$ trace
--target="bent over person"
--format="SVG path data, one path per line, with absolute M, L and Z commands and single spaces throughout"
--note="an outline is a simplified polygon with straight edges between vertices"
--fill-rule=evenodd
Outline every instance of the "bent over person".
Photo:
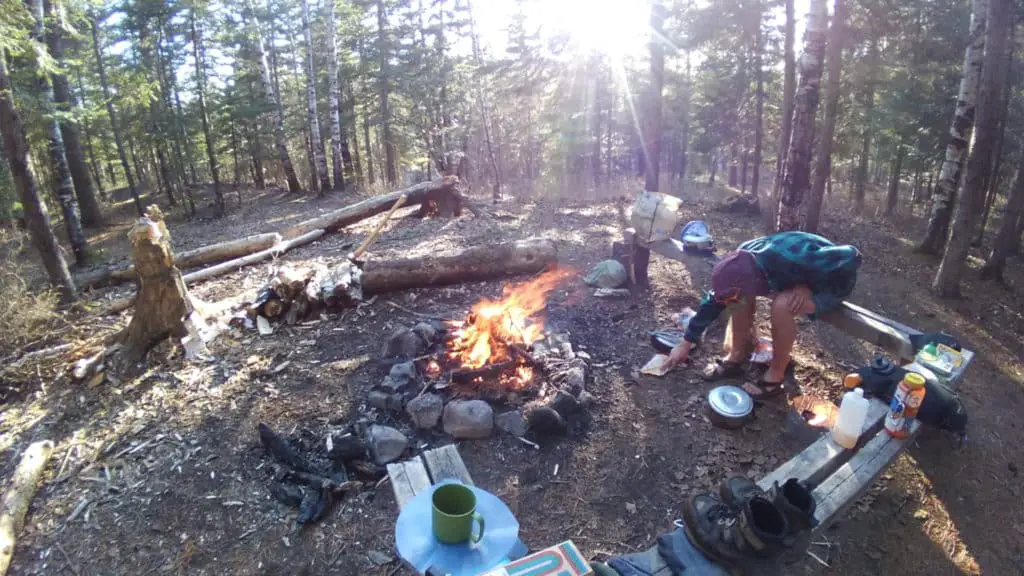
M 712 290 L 705 295 L 695 315 L 690 321 L 683 340 L 670 353 L 669 366 L 684 363 L 710 323 L 727 309 L 731 315 L 724 347 L 725 357 L 718 360 L 706 377 L 713 379 L 738 377 L 744 373 L 743 366 L 752 350 L 756 296 L 771 298 L 771 331 L 774 352 L 769 367 L 757 384 L 743 386 L 752 397 L 766 398 L 780 393 L 796 336 L 795 315 L 807 315 L 813 319 L 819 314 L 835 309 L 853 291 L 861 261 L 861 253 L 851 245 L 836 245 L 822 236 L 793 230 L 746 241 L 715 265 L 711 278 Z

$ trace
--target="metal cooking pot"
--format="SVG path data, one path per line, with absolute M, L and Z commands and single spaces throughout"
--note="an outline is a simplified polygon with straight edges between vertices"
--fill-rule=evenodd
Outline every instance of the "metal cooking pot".
M 727 385 L 714 388 L 707 395 L 709 415 L 712 423 L 720 427 L 730 429 L 740 428 L 752 416 L 754 403 L 750 395 L 741 388 L 736 386 Z

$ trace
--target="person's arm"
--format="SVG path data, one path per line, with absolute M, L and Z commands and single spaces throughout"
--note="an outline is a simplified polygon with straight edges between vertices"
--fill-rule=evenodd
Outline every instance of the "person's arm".
M 703 333 L 712 322 L 725 310 L 726 306 L 716 301 L 714 293 L 710 291 L 706 293 L 699 306 L 694 317 L 689 321 L 687 329 L 684 335 L 684 339 L 691 344 L 695 344 L 699 342 Z

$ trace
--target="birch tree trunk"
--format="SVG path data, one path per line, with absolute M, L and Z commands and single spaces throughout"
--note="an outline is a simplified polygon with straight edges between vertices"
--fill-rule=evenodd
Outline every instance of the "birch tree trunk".
M 90 25 L 93 43 L 93 50 L 102 91 L 111 126 L 112 133 L 118 155 L 125 175 L 125 179 L 139 216 L 143 216 L 145 213 L 139 195 L 135 180 L 132 174 L 131 165 L 124 147 L 122 133 L 114 103 L 111 97 L 106 75 L 102 52 L 95 18 L 90 18 Z
M 863 89 L 864 122 L 862 128 L 862 144 L 854 181 L 854 187 L 853 191 L 855 210 L 863 213 L 867 186 L 873 118 L 874 114 L 875 86 L 878 63 L 878 39 L 873 34 L 869 40 L 868 53 L 868 65 L 869 69 L 868 80 Z
M 806 214 L 804 231 L 817 233 L 826 185 L 830 178 L 830 162 L 841 88 L 840 81 L 843 48 L 845 43 L 845 29 L 848 13 L 845 0 L 835 0 L 833 18 L 827 48 L 827 67 L 826 90 L 823 119 L 820 132 L 817 136 L 816 164 Z
M 83 228 L 71 172 L 68 162 L 64 143 L 54 104 L 54 93 L 48 74 L 39 68 L 40 63 L 36 61 L 37 67 L 35 71 L 39 90 L 38 99 L 43 111 L 44 128 L 48 144 L 48 151 L 52 165 L 56 197 L 60 205 L 69 241 L 78 264 L 84 265 L 87 255 L 87 241 Z M 28 6 L 34 18 L 31 38 L 45 46 L 44 24 L 45 14 L 42 0 L 29 0 Z
M 93 227 L 101 225 L 103 221 L 102 211 L 97 198 L 76 123 L 68 118 L 68 114 L 75 106 L 70 91 L 68 79 L 63 70 L 52 74 L 54 102 L 58 111 L 64 113 L 64 119 L 60 121 L 60 131 L 64 142 L 66 155 L 81 213 L 81 221 L 84 226 Z M 45 16 L 50 23 L 46 33 L 47 44 L 51 55 L 58 64 L 65 66 L 63 30 L 65 26 L 64 11 L 58 0 L 47 0 L 43 3 Z
M 916 248 L 917 252 L 937 256 L 945 243 L 974 125 L 976 101 L 985 47 L 988 0 L 972 0 L 972 13 L 970 27 L 970 39 L 965 51 L 964 66 L 964 76 L 961 82 L 953 120 L 950 130 L 951 139 L 946 148 L 945 156 L 940 169 L 940 175 L 932 195 L 932 208 L 924 238 Z
M 260 27 L 250 0 L 246 0 L 246 6 L 252 32 L 256 40 L 257 54 L 259 61 L 261 86 L 265 97 L 269 105 L 273 108 L 274 134 L 275 143 L 281 162 L 281 166 L 287 180 L 289 192 L 296 193 L 302 191 L 287 149 L 283 118 L 283 112 L 274 89 L 270 67 Z
M 335 190 L 343 190 L 345 186 L 343 147 L 347 147 L 341 125 L 341 98 L 338 65 L 338 49 L 336 40 L 335 7 L 335 0 L 326 0 L 326 18 L 328 53 L 328 63 L 330 114 L 331 160 L 333 172 Z
M 208 163 L 213 183 L 217 217 L 223 216 L 225 212 L 225 202 L 219 175 L 219 168 L 216 153 L 216 142 L 212 134 L 209 123 L 205 94 L 206 88 L 206 77 L 204 53 L 202 49 L 202 40 L 196 19 L 195 8 L 191 8 L 190 13 L 190 22 L 196 78 L 196 98 L 199 109 L 202 128 L 206 145 Z
M 302 20 L 306 52 L 307 107 L 309 119 L 310 140 L 314 159 L 315 172 L 314 177 L 321 195 L 331 189 L 331 181 L 327 166 L 323 141 L 320 129 L 317 103 L 316 84 L 316 71 L 313 56 L 313 46 L 309 12 L 309 0 L 302 0 Z M 332 103 L 332 125 L 333 120 L 335 93 L 332 89 L 331 99 Z M 332 83 L 337 84 L 336 73 Z
M 378 45 L 380 76 L 379 81 L 381 126 L 385 160 L 385 170 L 384 174 L 387 184 L 393 186 L 397 180 L 396 152 L 392 136 L 392 130 L 389 105 L 390 85 L 388 58 L 386 25 L 387 17 L 384 0 L 377 0 Z
M 30 168 L 31 160 L 24 126 L 16 110 L 8 71 L 5 51 L 0 49 L 0 134 L 3 138 L 4 150 L 14 183 L 18 191 L 25 219 L 32 241 L 39 253 L 51 284 L 59 290 L 62 302 L 69 303 L 77 298 L 76 290 L 69 270 L 50 224 L 50 219 L 45 205 L 42 201 L 34 174 Z
M 998 136 L 1003 83 L 1005 79 L 1005 69 L 1002 65 L 1006 58 L 1009 34 L 1012 20 L 1012 0 L 989 0 L 984 58 L 977 107 L 977 120 L 974 144 L 968 157 L 966 180 L 962 197 L 957 208 L 943 258 L 932 286 L 934 292 L 941 297 L 960 297 L 960 283 L 974 231 L 977 227 L 983 210 L 992 168 L 992 156 Z
M 770 231 L 775 231 L 777 227 L 777 218 L 782 192 L 783 181 L 787 157 L 791 138 L 795 99 L 796 83 L 795 38 L 795 15 L 794 0 L 785 0 L 784 47 L 784 69 L 782 114 L 777 152 L 775 177 L 771 192 L 769 209 L 764 211 L 770 221 L 767 225 Z
M 827 26 L 827 0 L 811 0 L 807 20 L 804 51 L 799 62 L 800 79 L 795 99 L 792 133 L 785 166 L 776 225 L 779 232 L 799 229 L 801 208 L 810 187 L 810 168 L 815 116 L 819 101 L 820 83 L 826 46 Z

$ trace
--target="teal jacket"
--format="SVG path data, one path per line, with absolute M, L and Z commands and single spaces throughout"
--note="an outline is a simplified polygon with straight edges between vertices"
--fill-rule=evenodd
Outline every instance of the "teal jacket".
M 848 245 L 837 245 L 820 236 L 804 232 L 794 231 L 779 233 L 750 240 L 737 247 L 754 255 L 756 263 L 765 276 L 771 293 L 777 293 L 801 284 L 809 286 L 817 315 L 837 308 L 853 291 L 861 261 L 861 254 L 855 247 Z M 691 319 L 684 339 L 696 343 L 708 326 L 724 311 L 727 306 L 716 301 L 712 291 L 705 294 L 695 316 Z

